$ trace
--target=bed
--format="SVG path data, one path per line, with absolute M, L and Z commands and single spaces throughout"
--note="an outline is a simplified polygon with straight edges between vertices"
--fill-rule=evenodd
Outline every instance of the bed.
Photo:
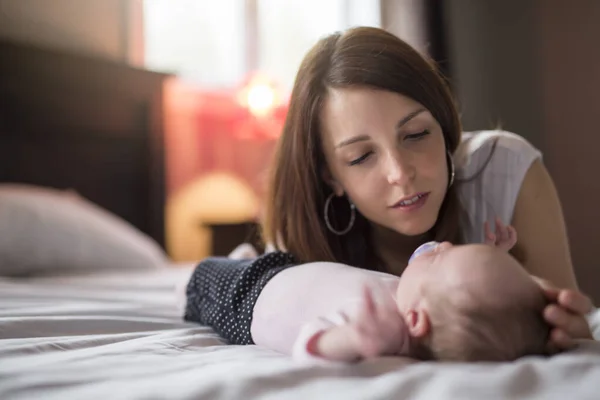
M 178 285 L 185 281 L 194 265 L 179 265 L 174 268 L 167 265 L 154 271 L 98 273 L 0 280 L 0 399 L 263 399 L 472 399 L 599 399 L 600 347 L 591 344 L 576 351 L 545 360 L 535 358 L 523 359 L 513 364 L 493 365 L 444 365 L 428 363 L 415 363 L 399 358 L 384 358 L 371 362 L 344 367 L 312 366 L 293 362 L 285 356 L 254 346 L 233 346 L 224 344 L 209 328 L 182 322 L 174 293 Z
M 177 291 L 186 282 L 195 264 L 174 264 L 165 253 L 163 236 L 164 174 L 160 121 L 160 83 L 164 77 L 110 63 L 5 43 L 0 46 L 0 73 L 0 238 L 0 399 L 332 399 L 600 399 L 600 344 L 586 341 L 577 350 L 546 359 L 531 357 L 509 364 L 449 364 L 419 363 L 403 358 L 383 358 L 344 367 L 304 364 L 262 347 L 226 345 L 210 328 L 182 321 Z M 600 340 L 600 313 L 589 317 Z M 47 66 L 42 74 L 34 68 L 41 63 Z M 107 124 L 106 114 L 120 116 Z M 92 107 L 80 103 L 93 98 Z

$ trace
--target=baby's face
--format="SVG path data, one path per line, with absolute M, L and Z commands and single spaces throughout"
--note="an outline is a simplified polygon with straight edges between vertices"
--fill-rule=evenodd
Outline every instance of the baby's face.
M 404 312 L 422 307 L 428 308 L 433 306 L 428 300 L 428 294 L 436 292 L 441 295 L 436 298 L 452 298 L 460 301 L 471 302 L 484 300 L 494 302 L 499 302 L 518 291 L 525 290 L 536 290 L 535 284 L 529 275 L 516 260 L 505 252 L 486 245 L 468 245 L 454 246 L 445 241 L 430 251 L 420 254 L 409 263 L 400 279 L 397 294 L 397 300 L 400 310 Z

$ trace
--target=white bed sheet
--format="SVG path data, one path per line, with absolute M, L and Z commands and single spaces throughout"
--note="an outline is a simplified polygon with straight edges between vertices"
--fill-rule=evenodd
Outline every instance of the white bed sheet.
M 528 358 L 515 363 L 496 365 L 414 363 L 402 358 L 384 358 L 365 363 L 344 367 L 300 364 L 274 352 L 254 346 L 226 346 L 209 328 L 182 322 L 174 293 L 176 285 L 186 281 L 192 266 L 132 274 L 120 273 L 23 279 L 0 279 L 0 399 L 303 399 L 535 399 L 600 399 L 600 345 L 591 343 L 573 352 L 560 355 L 550 359 Z

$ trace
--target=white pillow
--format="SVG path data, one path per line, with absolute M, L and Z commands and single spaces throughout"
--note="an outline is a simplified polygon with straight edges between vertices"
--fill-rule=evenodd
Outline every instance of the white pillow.
M 150 269 L 164 266 L 167 262 L 167 256 L 155 241 L 119 217 L 82 198 L 73 192 L 20 184 L 0 184 L 0 276 L 18 276 L 42 273 L 46 274 L 64 270 L 135 269 Z

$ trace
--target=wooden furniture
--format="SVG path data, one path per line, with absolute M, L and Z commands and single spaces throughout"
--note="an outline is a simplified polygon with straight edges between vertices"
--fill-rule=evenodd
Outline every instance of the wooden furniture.
M 106 60 L 36 48 L 28 45 L 0 41 L 0 144 L 0 182 L 19 182 L 58 188 L 69 188 L 128 221 L 164 246 L 165 175 L 163 133 L 163 82 L 166 75 L 138 69 Z
M 264 245 L 260 237 L 260 227 L 257 223 L 251 222 L 244 222 L 242 223 L 219 223 L 203 224 L 203 227 L 210 228 L 212 235 L 212 240 L 211 255 L 216 256 L 226 256 L 239 245 L 242 243 L 249 243 L 255 247 L 259 253 L 264 252 Z

